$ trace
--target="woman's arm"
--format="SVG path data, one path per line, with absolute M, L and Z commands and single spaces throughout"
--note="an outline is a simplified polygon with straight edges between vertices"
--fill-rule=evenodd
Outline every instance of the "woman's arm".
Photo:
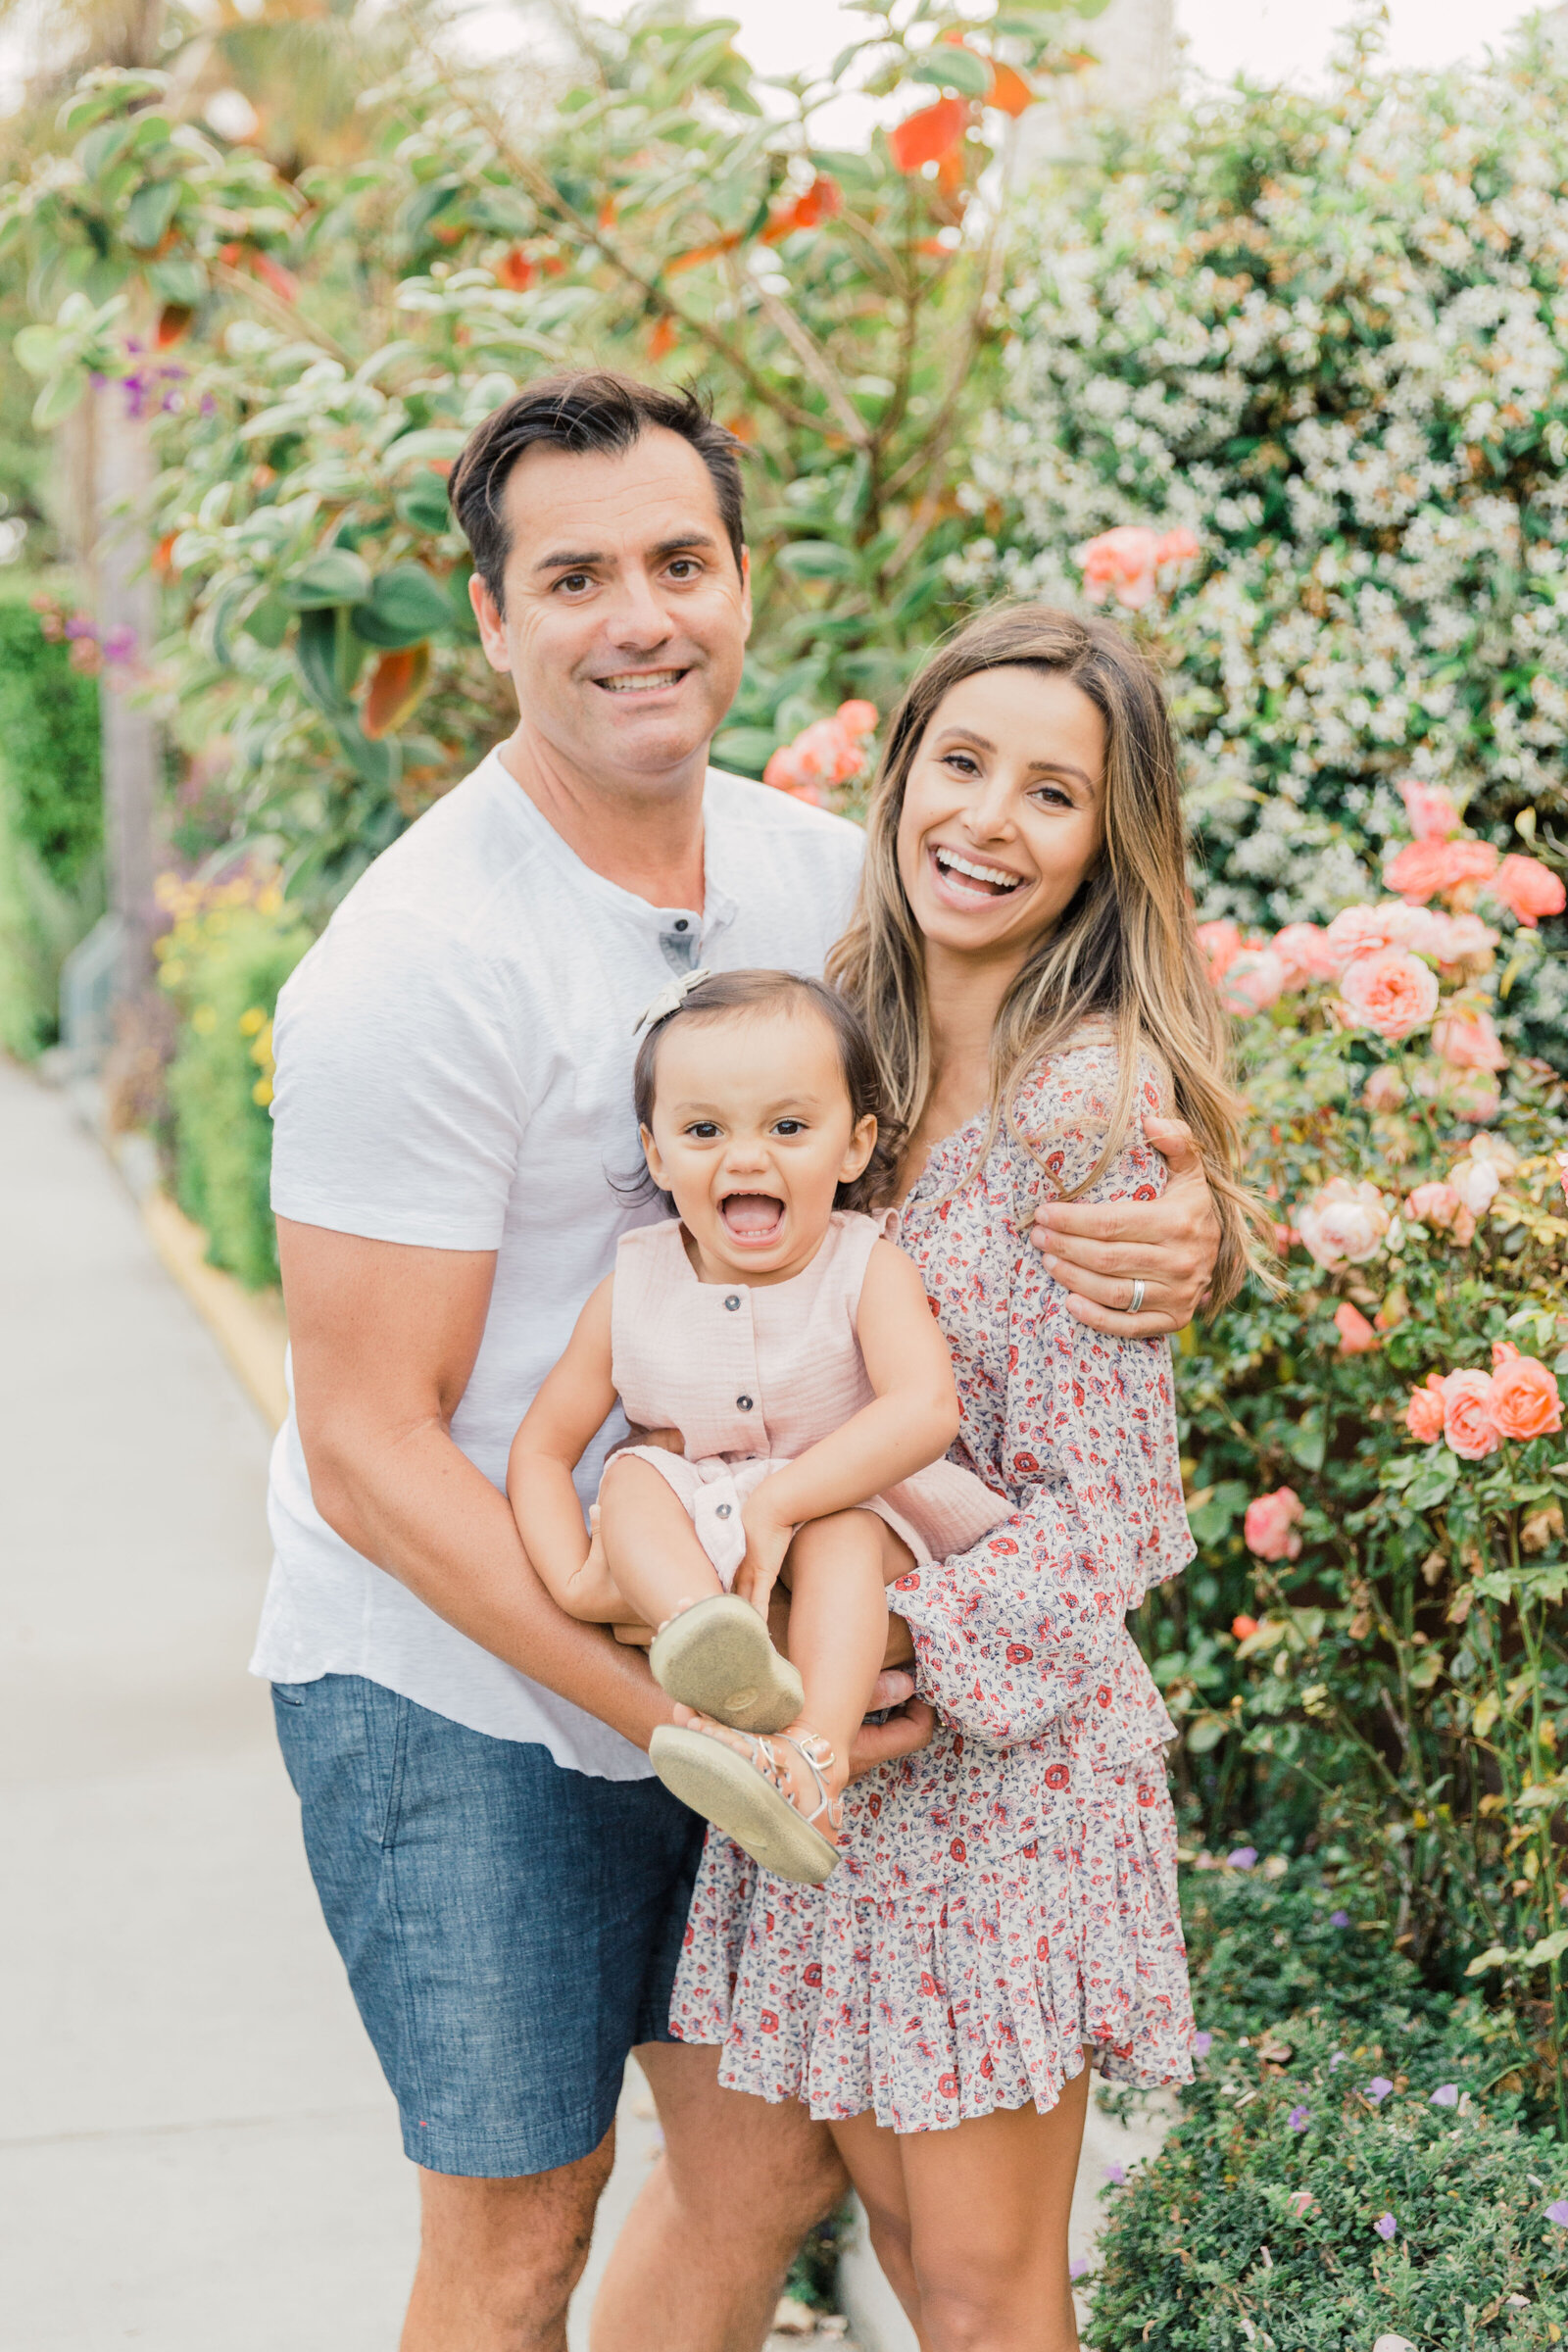
M 870 1253 L 857 1312 L 857 1337 L 875 1398 L 831 1434 L 761 1483 L 742 1512 L 748 1539 L 747 1556 L 735 1580 L 744 1595 L 763 1607 L 795 1526 L 864 1502 L 944 1456 L 959 1429 L 959 1412 L 948 1345 L 933 1317 L 918 1273 L 900 1250 L 878 1239 Z
M 1034 1250 L 1016 1250 L 1008 1290 L 996 1282 L 997 1310 L 1006 1315 L 1010 1366 L 1001 1453 L 1010 1492 L 1022 1494 L 1016 1513 L 964 1553 L 915 1569 L 889 1596 L 910 1627 L 922 1691 L 960 1728 L 996 1745 L 1037 1739 L 1053 1719 L 1103 1685 L 1104 1670 L 1124 1644 L 1124 1620 L 1152 1585 L 1179 1571 L 1194 1554 L 1181 1489 L 1170 1355 L 1164 1339 L 1119 1339 L 1094 1330 L 1071 1314 L 1064 1286 L 1047 1277 Z M 1143 1137 L 1135 1133 L 1087 1198 L 1104 1204 L 1153 1197 L 1162 1183 L 1162 1163 Z M 1099 1135 L 1062 1133 L 1043 1099 L 1041 1140 L 1062 1154 L 1062 1178 L 1093 1164 Z M 1078 1081 L 1074 1100 L 1083 1101 L 1083 1064 L 1055 1073 Z
M 565 1350 L 540 1388 L 514 1440 L 509 1456 L 507 1487 L 516 1524 L 529 1557 L 549 1591 L 570 1615 L 588 1622 L 616 1623 L 629 1614 L 584 1526 L 571 1473 L 616 1401 L 612 1373 L 612 1276 L 597 1287 L 581 1313 Z

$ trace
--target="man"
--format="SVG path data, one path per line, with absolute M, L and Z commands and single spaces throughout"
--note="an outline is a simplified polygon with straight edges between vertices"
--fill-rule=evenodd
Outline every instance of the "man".
M 643 1750 L 668 1710 L 640 1654 L 557 1611 L 528 1566 L 502 1489 L 510 1437 L 628 1224 L 637 1152 L 628 1101 L 635 1018 L 674 970 L 766 964 L 817 970 L 851 909 L 860 846 L 856 828 L 706 764 L 739 679 L 751 613 L 736 445 L 692 400 L 604 374 L 531 385 L 474 432 L 450 484 L 476 564 L 471 593 L 487 660 L 512 676 L 520 713 L 514 734 L 374 863 L 288 984 L 278 1008 L 273 1192 L 292 1339 L 294 1407 L 274 1453 L 270 1507 L 277 1555 L 254 1665 L 269 1680 L 321 1901 L 420 2170 L 423 2231 L 403 2352 L 557 2352 L 612 2153 L 615 2090 L 634 2045 L 659 2102 L 666 2151 L 622 2234 L 595 2314 L 595 2352 L 738 2352 L 760 2343 L 792 2249 L 843 2185 L 826 2138 L 802 2114 L 718 2090 L 715 2052 L 670 2044 L 664 2015 L 702 1828 L 650 1776 Z M 1186 1151 L 1163 1201 L 1137 1212 L 1054 1211 L 1057 1270 L 1104 1328 L 1165 1329 L 1188 1318 L 1213 1257 L 1206 1187 Z M 930 1716 L 916 1705 L 863 1735 L 861 1766 L 923 1743 Z M 612 1424 L 580 1469 L 583 1498 L 593 1494 Z M 1136 1325 L 1117 1313 L 1140 1279 L 1150 1293 Z

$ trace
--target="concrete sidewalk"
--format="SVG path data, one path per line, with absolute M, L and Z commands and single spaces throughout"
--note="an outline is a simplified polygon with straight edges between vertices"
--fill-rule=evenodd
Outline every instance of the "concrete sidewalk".
M 0 1942 L 0 2341 L 19 2352 L 103 2352 L 122 2342 L 180 2352 L 391 2352 L 415 2256 L 416 2202 L 390 2101 L 317 1911 L 264 1690 L 243 1672 L 269 1557 L 263 1502 L 269 1437 L 201 1325 L 155 1259 L 130 1198 L 65 1100 L 0 1059 L 0 1873 L 7 1931 Z

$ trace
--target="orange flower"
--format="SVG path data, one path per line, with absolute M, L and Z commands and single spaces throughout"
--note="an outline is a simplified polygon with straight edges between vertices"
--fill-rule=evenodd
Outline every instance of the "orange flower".
M 1503 1437 L 1492 1413 L 1494 1377 L 1481 1370 L 1467 1368 L 1450 1372 L 1443 1383 L 1444 1435 L 1450 1449 L 1462 1459 L 1480 1460 L 1496 1450 Z
M 1562 879 L 1538 858 L 1516 855 L 1506 856 L 1488 883 L 1489 893 L 1509 908 L 1522 926 L 1534 928 L 1541 917 L 1562 913 L 1568 898 Z
M 1386 886 L 1405 897 L 1423 902 L 1438 894 L 1456 889 L 1465 882 L 1486 880 L 1495 872 L 1499 856 L 1493 844 L 1475 840 L 1446 841 L 1431 837 L 1403 845 L 1385 870 Z
M 1240 1642 L 1250 1639 L 1258 1631 L 1258 1621 L 1250 1615 L 1243 1613 L 1233 1617 L 1231 1629 L 1234 1638 Z
M 1542 1360 L 1512 1352 L 1497 1365 L 1492 1380 L 1491 1415 L 1502 1436 L 1519 1443 L 1559 1431 L 1562 1425 L 1558 1385 L 1553 1373 Z
M 969 110 L 965 100 L 947 97 L 915 113 L 888 132 L 888 144 L 896 169 L 909 175 L 917 172 L 928 163 L 939 162 L 957 145 L 967 125 Z
M 656 362 L 663 359 L 675 346 L 678 340 L 678 331 L 674 318 L 666 312 L 660 318 L 654 328 L 649 345 L 649 359 Z
M 814 228 L 843 212 L 844 198 L 840 184 L 829 175 L 819 173 L 803 195 L 771 219 L 762 235 L 762 243 L 775 244 L 796 230 Z
M 1027 81 L 1011 66 L 991 60 L 992 81 L 985 103 L 1016 119 L 1035 101 L 1036 94 Z
M 1377 1350 L 1381 1344 L 1374 1328 L 1352 1303 L 1344 1300 L 1336 1310 L 1334 1321 L 1340 1336 L 1340 1351 L 1349 1355 Z
M 494 266 L 494 275 L 501 286 L 513 291 L 525 291 L 534 281 L 537 271 L 534 264 L 522 247 L 514 244 Z
M 1429 1375 L 1426 1385 L 1411 1394 L 1405 1409 L 1405 1425 L 1411 1437 L 1421 1444 L 1432 1444 L 1442 1436 L 1446 1417 L 1446 1407 L 1442 1376 L 1435 1373 Z

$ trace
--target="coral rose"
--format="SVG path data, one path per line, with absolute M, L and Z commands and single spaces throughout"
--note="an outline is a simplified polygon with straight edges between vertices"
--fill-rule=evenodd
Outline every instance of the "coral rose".
M 1450 1372 L 1443 1382 L 1445 1416 L 1444 1437 L 1450 1449 L 1461 1458 L 1473 1461 L 1485 1458 L 1499 1447 L 1503 1438 L 1492 1414 L 1493 1376 L 1478 1369 L 1463 1369 Z
M 1243 939 L 1239 926 L 1230 918 L 1204 922 L 1197 927 L 1196 938 L 1206 964 L 1209 982 L 1216 987 L 1230 965 L 1243 951 Z
M 1270 1561 L 1298 1557 L 1302 1542 L 1294 1529 L 1304 1515 L 1304 1507 L 1296 1493 L 1287 1486 L 1276 1491 L 1256 1497 L 1248 1505 L 1244 1525 L 1245 1542 L 1257 1556 Z
M 1453 914 L 1427 909 L 1434 928 L 1430 950 L 1443 965 L 1450 967 L 1464 965 L 1479 973 L 1492 964 L 1500 934 L 1472 912 Z
M 1446 1182 L 1429 1182 L 1416 1188 L 1407 1198 L 1404 1205 L 1407 1215 L 1431 1229 L 1451 1232 L 1457 1242 L 1465 1246 L 1473 1239 L 1475 1230 L 1474 1216 L 1454 1186 Z
M 1443 1435 L 1446 1418 L 1446 1405 L 1443 1378 L 1435 1373 L 1429 1375 L 1426 1385 L 1411 1394 L 1405 1409 L 1405 1423 L 1410 1436 L 1422 1444 L 1433 1444 Z
M 1175 528 L 1163 534 L 1159 540 L 1155 552 L 1156 566 L 1162 567 L 1167 564 L 1190 561 L 1198 557 L 1200 552 L 1200 542 L 1196 533 L 1184 526 Z
M 1433 1027 L 1433 1047 L 1443 1060 L 1455 1070 L 1499 1071 L 1507 1067 L 1509 1058 L 1498 1037 L 1489 1011 L 1452 1003 Z
M 1432 839 L 1444 840 L 1458 830 L 1461 821 L 1459 811 L 1451 796 L 1440 788 L 1428 785 L 1415 778 L 1400 780 L 1398 787 L 1412 834 L 1417 842 Z
M 1347 1354 L 1358 1354 L 1375 1350 L 1382 1345 L 1374 1328 L 1350 1301 L 1343 1301 L 1337 1309 L 1333 1319 L 1340 1336 L 1340 1351 Z
M 1227 964 L 1218 982 L 1220 997 L 1227 1010 L 1244 1018 L 1265 1009 L 1279 1000 L 1288 985 L 1287 966 L 1273 949 L 1245 947 Z
M 1552 1371 L 1539 1359 L 1511 1351 L 1495 1367 L 1492 1381 L 1490 1404 L 1491 1417 L 1504 1438 L 1522 1443 L 1557 1431 L 1562 1427 L 1558 1384 Z
M 1337 976 L 1341 964 L 1327 946 L 1327 933 L 1317 924 L 1302 921 L 1285 925 L 1273 938 L 1270 947 L 1286 967 L 1288 989 L 1297 989 L 1317 981 Z
M 1341 971 L 1354 957 L 1391 947 L 1400 947 L 1419 954 L 1435 954 L 1447 916 L 1394 897 L 1374 904 L 1357 904 L 1344 909 L 1333 919 L 1326 934 L 1326 952 L 1335 958 L 1334 968 Z
M 1489 894 L 1509 908 L 1521 925 L 1534 928 L 1541 917 L 1561 914 L 1568 900 L 1562 878 L 1538 858 L 1512 854 L 1504 858 L 1488 884 Z
M 1111 593 L 1125 610 L 1138 610 L 1150 603 L 1156 593 L 1161 535 L 1148 526 L 1122 525 L 1096 536 L 1077 551 L 1086 592 L 1101 599 Z
M 1407 898 L 1423 901 L 1441 892 L 1452 891 L 1467 882 L 1487 880 L 1495 870 L 1499 853 L 1489 843 L 1467 839 L 1445 842 L 1427 838 L 1402 846 L 1384 871 L 1387 886 Z
M 1390 948 L 1377 954 L 1357 956 L 1348 964 L 1341 983 L 1341 999 L 1354 1022 L 1393 1042 L 1405 1038 L 1431 1020 L 1439 1001 L 1439 984 L 1431 968 L 1403 949 Z
M 1302 1242 L 1316 1263 L 1328 1269 L 1347 1262 L 1359 1264 L 1371 1258 L 1380 1247 L 1390 1222 L 1390 1211 L 1378 1189 L 1369 1182 L 1353 1184 L 1341 1176 L 1320 1189 L 1305 1205 L 1294 1213 L 1294 1222 Z

